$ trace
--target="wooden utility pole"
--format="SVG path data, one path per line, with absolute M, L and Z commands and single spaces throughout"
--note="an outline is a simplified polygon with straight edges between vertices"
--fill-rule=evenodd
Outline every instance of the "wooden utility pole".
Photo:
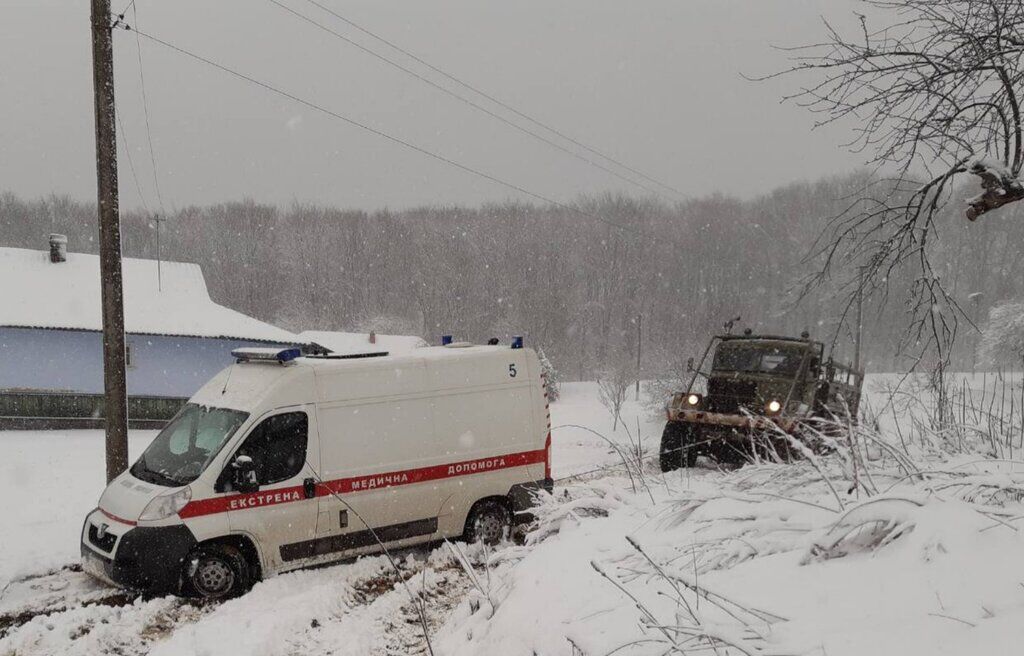
M 109 0 L 91 0 L 97 178 L 98 182 L 98 211 L 103 339 L 106 443 L 106 474 L 108 483 L 128 468 L 127 432 L 127 408 L 122 273 L 117 171 L 112 39 L 112 17 Z

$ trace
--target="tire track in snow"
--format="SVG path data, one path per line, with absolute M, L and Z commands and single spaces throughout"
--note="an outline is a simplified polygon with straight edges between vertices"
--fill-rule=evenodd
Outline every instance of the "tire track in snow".
M 15 590 L 23 599 L 26 593 L 36 592 L 24 605 L 4 611 L 0 618 L 0 656 L 30 656 L 116 654 L 120 656 L 141 656 L 148 653 L 151 645 L 163 639 L 182 624 L 196 621 L 214 607 L 209 603 L 172 597 L 146 599 L 141 596 L 98 584 L 81 572 L 67 569 L 23 579 Z
M 182 626 L 152 650 L 153 656 L 166 656 L 184 653 L 279 656 L 301 653 L 341 656 L 348 654 L 371 655 L 426 653 L 419 618 L 405 585 L 400 583 L 388 560 L 382 556 L 369 556 L 343 564 L 280 575 L 259 583 L 247 595 L 224 603 L 195 623 Z M 460 568 L 444 556 L 444 552 L 411 549 L 395 554 L 402 577 L 414 595 L 424 590 L 430 632 L 436 631 L 470 586 Z
M 20 578 L 10 583 L 0 598 L 0 656 L 81 656 L 99 654 L 131 656 L 190 653 L 245 654 L 258 651 L 262 654 L 426 654 L 419 618 L 406 586 L 426 600 L 426 612 L 431 633 L 441 626 L 469 588 L 469 582 L 463 571 L 440 551 L 412 550 L 402 551 L 398 561 L 403 585 L 385 557 L 373 556 L 327 567 L 280 575 L 258 584 L 246 596 L 218 603 L 169 596 L 150 598 L 113 588 L 91 578 L 76 565 Z

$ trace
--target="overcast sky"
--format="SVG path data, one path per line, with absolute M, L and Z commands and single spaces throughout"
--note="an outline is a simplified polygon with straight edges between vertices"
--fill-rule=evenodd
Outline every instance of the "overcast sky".
M 692 196 L 719 191 L 747 196 L 787 182 L 852 170 L 864 159 L 840 148 L 848 133 L 837 129 L 811 131 L 813 116 L 778 99 L 796 82 L 750 83 L 740 76 L 773 71 L 786 61 L 770 44 L 798 44 L 820 38 L 822 15 L 848 24 L 853 0 L 317 0 L 342 15 L 543 122 Z M 159 181 L 166 208 L 245 198 L 282 203 L 298 200 L 365 208 L 476 202 L 521 197 L 516 192 L 443 164 L 144 40 L 141 50 Z M 497 121 L 285 12 L 268 0 L 136 0 L 140 29 L 397 137 L 560 202 L 599 191 L 645 192 Z M 57 192 L 81 199 L 96 198 L 88 0 L 0 0 L 0 189 L 31 197 Z M 115 32 L 117 104 L 146 203 L 157 206 L 146 136 L 135 34 Z M 278 1 L 440 82 L 444 80 L 302 0 Z M 123 207 L 141 203 L 121 142 L 120 173 Z M 115 11 L 129 0 L 115 0 Z

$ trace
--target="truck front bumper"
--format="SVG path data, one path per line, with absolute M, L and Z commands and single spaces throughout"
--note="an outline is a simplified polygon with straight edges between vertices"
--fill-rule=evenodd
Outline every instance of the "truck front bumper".
M 735 429 L 739 432 L 781 430 L 788 433 L 793 431 L 797 426 L 798 422 L 796 419 L 778 416 L 774 417 L 751 415 L 741 415 L 717 413 L 699 410 L 679 409 L 669 410 L 669 420 L 694 424 L 722 427 Z
M 184 524 L 154 527 L 140 527 L 110 517 L 97 508 L 85 518 L 81 536 L 82 571 L 115 586 L 152 593 L 179 593 L 186 559 L 198 541 Z

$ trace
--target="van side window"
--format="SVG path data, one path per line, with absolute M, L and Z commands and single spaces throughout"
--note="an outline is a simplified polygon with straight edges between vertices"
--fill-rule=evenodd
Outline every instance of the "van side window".
M 283 481 L 293 477 L 301 471 L 306 459 L 308 432 L 308 418 L 305 412 L 291 412 L 272 416 L 260 423 L 248 436 L 237 454 L 251 457 L 254 463 L 258 485 L 268 485 Z

